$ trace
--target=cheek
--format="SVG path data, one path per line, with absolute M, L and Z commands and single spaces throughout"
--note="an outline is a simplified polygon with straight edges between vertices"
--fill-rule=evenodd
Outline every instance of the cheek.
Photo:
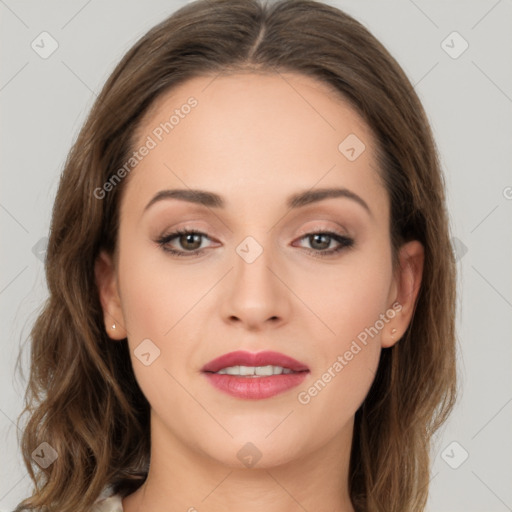
M 385 245 L 378 247 L 376 244 L 370 248 L 351 253 L 340 259 L 339 264 L 316 268 L 314 272 L 297 274 L 295 284 L 298 296 L 306 298 L 304 303 L 318 318 L 318 339 L 328 347 L 330 352 L 343 350 L 355 338 L 362 332 L 361 338 L 364 338 L 364 333 L 378 322 L 379 335 L 374 335 L 372 339 L 380 338 L 380 332 L 383 326 L 379 320 L 389 307 L 389 295 L 392 283 L 392 270 L 391 257 Z
M 133 344 L 146 338 L 154 339 L 161 343 L 166 341 L 179 329 L 181 321 L 192 311 L 214 282 L 214 276 L 205 269 L 198 268 L 191 272 L 185 267 L 175 263 L 162 250 L 149 246 L 143 248 L 129 247 L 128 242 L 123 252 L 130 257 L 121 256 L 119 273 L 122 277 L 120 287 L 124 320 Z
M 217 274 L 207 270 L 198 268 L 194 272 L 184 271 L 185 267 L 170 262 L 167 255 L 152 247 L 141 248 L 139 244 L 131 243 L 127 239 L 120 252 L 121 256 L 119 264 L 121 302 L 134 373 L 141 388 L 152 405 L 161 400 L 168 405 L 183 392 L 173 376 L 182 381 L 183 362 L 190 360 L 190 353 L 201 336 L 193 336 L 194 331 L 201 323 L 200 318 L 203 313 L 201 308 L 203 298 L 218 279 Z
M 333 436 L 349 423 L 367 395 L 376 374 L 381 352 L 380 338 L 383 328 L 387 328 L 386 324 L 381 318 L 386 316 L 387 306 L 387 279 L 377 272 L 364 275 L 346 274 L 342 282 L 334 282 L 330 280 L 332 291 L 324 295 L 324 308 L 320 308 L 322 302 L 317 298 L 318 310 L 334 333 L 328 333 L 314 338 L 315 347 L 310 349 L 315 355 L 315 367 L 310 379 L 298 391 L 296 396 L 305 433 L 312 433 L 310 443 L 320 442 L 314 438 L 319 433 L 315 422 L 323 418 L 321 430 L 323 439 Z
M 318 334 L 311 337 L 312 351 L 315 355 L 315 371 L 307 386 L 303 386 L 297 396 L 298 402 L 313 413 L 312 417 L 325 414 L 333 418 L 333 414 L 339 414 L 337 424 L 345 422 L 359 407 L 370 388 L 377 369 L 381 351 L 380 341 L 383 330 L 389 328 L 388 323 L 395 315 L 388 301 L 392 275 L 391 258 L 386 256 L 386 250 L 375 250 L 355 254 L 327 272 L 316 272 L 314 286 L 304 283 L 301 294 L 308 297 L 308 304 L 322 322 L 323 326 L 318 322 Z

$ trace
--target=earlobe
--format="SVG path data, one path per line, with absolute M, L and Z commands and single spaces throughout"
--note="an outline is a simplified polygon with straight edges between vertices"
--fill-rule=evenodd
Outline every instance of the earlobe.
M 394 292 L 390 299 L 396 314 L 381 338 L 381 344 L 383 348 L 389 348 L 399 341 L 407 329 L 411 321 L 414 311 L 421 284 L 424 264 L 424 249 L 422 244 L 417 239 L 404 244 L 399 251 L 399 265 L 395 275 L 393 288 Z
M 95 278 L 99 296 L 103 311 L 106 332 L 111 339 L 120 340 L 126 338 L 127 335 L 122 311 L 120 298 L 118 290 L 115 268 L 112 256 L 104 251 L 101 251 L 95 262 Z

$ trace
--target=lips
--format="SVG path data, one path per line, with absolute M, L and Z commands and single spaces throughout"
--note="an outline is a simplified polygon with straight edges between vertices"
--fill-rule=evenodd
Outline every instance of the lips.
M 215 359 L 206 364 L 202 369 L 203 372 L 210 372 L 215 373 L 224 368 L 236 366 L 256 367 L 271 366 L 278 366 L 292 370 L 294 372 L 299 372 L 308 371 L 309 369 L 306 365 L 288 356 L 277 352 L 267 351 L 254 353 L 243 351 L 237 351 L 226 354 Z
M 290 357 L 280 353 L 268 351 L 256 353 L 237 351 L 226 354 L 211 361 L 202 367 L 202 373 L 214 388 L 233 397 L 241 399 L 265 399 L 283 393 L 300 384 L 309 373 L 309 368 L 304 364 Z M 263 370 L 263 372 L 247 372 L 251 367 Z M 280 368 L 275 374 L 267 375 L 271 369 L 276 371 L 276 367 Z M 232 370 L 236 374 L 231 374 Z

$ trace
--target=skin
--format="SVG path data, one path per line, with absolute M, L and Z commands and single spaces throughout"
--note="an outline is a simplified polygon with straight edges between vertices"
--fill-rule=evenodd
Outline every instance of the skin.
M 424 256 L 422 244 L 414 240 L 400 247 L 400 268 L 392 269 L 389 227 L 390 201 L 376 169 L 373 135 L 360 117 L 325 84 L 298 74 L 256 74 L 251 72 L 192 79 L 158 99 L 140 125 L 138 148 L 155 128 L 193 95 L 199 104 L 132 170 L 121 202 L 118 252 L 112 257 L 102 251 L 96 262 L 96 277 L 108 333 L 114 343 L 127 337 L 136 378 L 151 407 L 151 465 L 146 484 L 123 500 L 124 512 L 168 510 L 296 512 L 305 510 L 353 512 L 348 493 L 348 471 L 354 416 L 372 384 L 382 349 L 398 341 L 409 324 L 420 285 Z M 301 386 L 265 400 L 245 400 L 229 396 L 212 387 L 199 369 L 217 356 L 239 349 L 251 351 L 276 350 L 305 363 L 311 371 Z M 299 402 L 298 393 L 311 387 L 350 347 L 353 340 L 398 301 L 402 308 L 307 405 Z M 208 190 L 224 197 L 225 208 L 207 207 L 176 199 L 159 200 L 144 212 L 144 208 L 158 191 L 171 188 Z M 286 199 L 294 193 L 326 187 L 344 187 L 364 199 L 372 213 L 347 197 L 328 198 L 293 210 L 286 207 Z M 160 237 L 185 226 L 207 234 L 195 244 L 175 238 L 169 245 L 184 252 L 204 248 L 198 257 L 175 257 L 154 242 Z M 308 233 L 334 230 L 354 240 L 354 245 L 322 258 L 317 253 L 340 245 L 333 239 L 312 240 Z M 337 147 L 352 132 L 367 146 L 357 159 L 350 162 Z M 147 367 L 133 354 L 139 343 L 148 338 L 160 349 L 160 356 Z M 264 251 L 253 263 L 247 263 L 235 250 L 248 235 L 254 238 Z M 236 454 L 250 441 L 262 456 L 255 466 L 246 468 Z

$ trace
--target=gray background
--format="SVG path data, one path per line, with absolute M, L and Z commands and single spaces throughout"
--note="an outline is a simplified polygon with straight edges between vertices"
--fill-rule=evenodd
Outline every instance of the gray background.
M 500 512 L 512 509 L 512 321 L 512 239 L 510 231 L 512 212 L 512 1 L 341 0 L 328 2 L 345 10 L 366 25 L 379 38 L 402 65 L 422 99 L 434 129 L 447 182 L 448 203 L 459 271 L 458 329 L 460 346 L 459 363 L 462 393 L 454 414 L 437 438 L 433 458 L 430 511 Z M 98 91 L 124 52 L 146 31 L 185 2 L 156 0 L 145 2 L 113 0 L 31 1 L 0 0 L 1 47 L 0 96 L 2 114 L 0 126 L 2 141 L 0 205 L 1 247 L 0 303 L 2 339 L 0 425 L 1 444 L 0 481 L 0 511 L 10 510 L 28 491 L 28 481 L 17 446 L 15 420 L 21 410 L 24 381 L 12 373 L 20 345 L 24 341 L 47 293 L 42 262 L 54 196 L 65 157 Z M 56 51 L 44 60 L 30 45 L 45 30 L 59 43 Z M 469 45 L 466 51 L 453 59 L 464 47 L 464 39 Z

